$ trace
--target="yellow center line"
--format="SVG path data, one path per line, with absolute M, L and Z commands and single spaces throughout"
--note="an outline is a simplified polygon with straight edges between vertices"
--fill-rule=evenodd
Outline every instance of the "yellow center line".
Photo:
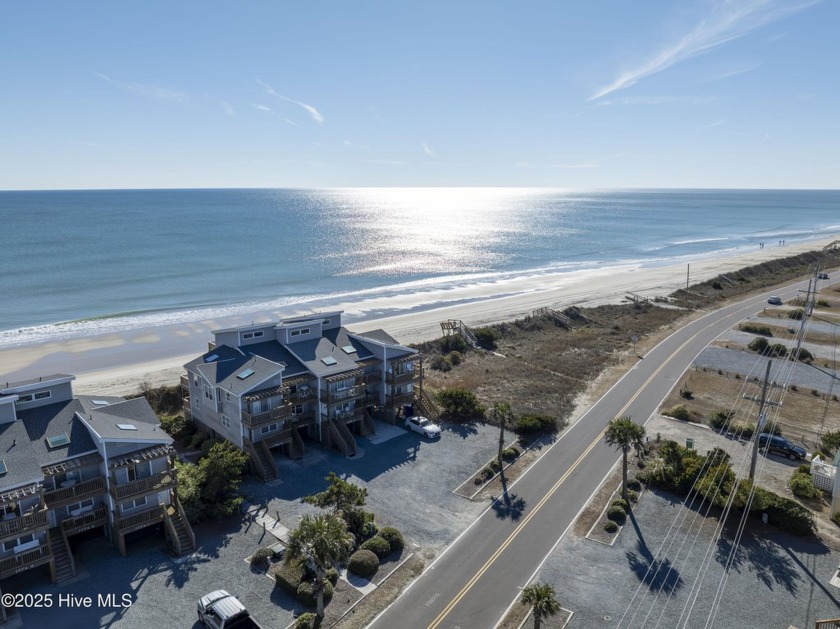
M 427 629 L 435 629 L 471 589 L 496 560 L 515 539 L 523 529 L 553 495 L 568 477 L 601 440 L 606 432 L 606 426 L 582 453 L 572 465 L 558 480 L 494 553 L 429 625 Z M 718 320 L 699 330 L 684 342 L 666 358 L 622 408 L 616 416 L 621 417 L 642 392 L 670 361 L 701 333 L 721 322 Z M 733 315 L 726 315 L 725 318 Z

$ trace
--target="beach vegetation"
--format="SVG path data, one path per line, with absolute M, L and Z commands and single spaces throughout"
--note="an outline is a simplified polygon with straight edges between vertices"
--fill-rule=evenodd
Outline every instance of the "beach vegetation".
M 800 347 L 798 356 L 798 360 L 808 363 L 814 361 L 814 356 L 808 349 Z
M 552 616 L 559 612 L 561 608 L 554 589 L 550 584 L 542 583 L 535 583 L 523 588 L 520 601 L 527 606 L 531 606 L 534 623 L 534 629 L 540 629 L 542 620 Z
M 351 555 L 347 565 L 348 570 L 353 573 L 364 578 L 369 578 L 378 570 L 379 564 L 379 559 L 375 553 L 369 550 L 361 549 Z
M 801 307 L 796 309 L 792 310 L 787 313 L 788 318 L 795 320 L 802 320 L 805 315 L 805 311 Z
M 243 499 L 238 493 L 248 456 L 228 441 L 224 441 L 214 445 L 197 464 L 175 461 L 175 470 L 178 486 L 178 496 L 189 521 L 195 523 L 205 519 L 219 519 L 229 516 L 238 511 Z
M 717 430 L 721 430 L 725 428 L 735 414 L 733 410 L 718 410 L 711 415 L 709 419 L 709 423 L 712 428 Z
M 444 372 L 448 372 L 452 369 L 453 365 L 449 357 L 447 356 L 437 356 L 432 359 L 430 364 L 433 369 Z
M 437 401 L 441 406 L 445 413 L 453 420 L 461 420 L 478 419 L 483 417 L 485 412 L 485 408 L 473 391 L 459 387 L 443 389 L 437 393 Z
M 186 438 L 191 438 L 196 431 L 196 427 L 193 421 L 187 419 L 181 415 L 162 415 L 160 418 L 161 428 L 168 434 L 176 440 L 182 441 Z
M 789 482 L 789 486 L 793 494 L 799 498 L 810 499 L 820 497 L 822 492 L 814 486 L 810 472 L 797 469 L 792 475 Z
M 460 364 L 463 360 L 463 353 L 456 351 L 451 351 L 446 357 L 449 361 L 452 366 L 456 366 Z
M 821 437 L 821 443 L 822 447 L 832 452 L 840 448 L 840 429 L 835 431 L 831 431 L 824 433 Z
M 622 497 L 628 501 L 628 457 L 631 449 L 641 452 L 644 447 L 645 428 L 637 424 L 628 416 L 621 416 L 610 421 L 604 434 L 607 445 L 618 447 L 622 453 Z
M 514 421 L 513 430 L 520 435 L 526 435 L 536 433 L 553 433 L 557 431 L 558 427 L 558 422 L 556 418 L 548 415 L 532 414 L 522 414 Z
M 498 331 L 490 327 L 481 327 L 473 329 L 473 333 L 479 345 L 483 348 L 488 350 L 492 350 L 496 349 L 496 343 L 501 337 Z
M 183 394 L 180 385 L 153 387 L 147 382 L 142 382 L 139 387 L 139 393 L 134 395 L 127 396 L 128 399 L 140 397 L 144 397 L 157 415 L 173 415 L 181 412 L 183 405 Z
M 742 331 L 754 334 L 763 336 L 772 337 L 773 335 L 772 331 L 769 326 L 757 324 L 751 322 L 742 323 L 739 327 Z
M 683 404 L 679 404 L 672 407 L 662 412 L 663 415 L 676 419 L 684 421 L 690 421 L 690 413 L 687 407 Z
M 440 351 L 443 353 L 448 353 L 454 351 L 462 353 L 466 352 L 469 347 L 465 339 L 459 334 L 452 334 L 441 337 L 439 340 Z
M 748 349 L 763 354 L 767 349 L 769 345 L 768 341 L 763 337 L 757 337 L 751 341 L 748 345 Z

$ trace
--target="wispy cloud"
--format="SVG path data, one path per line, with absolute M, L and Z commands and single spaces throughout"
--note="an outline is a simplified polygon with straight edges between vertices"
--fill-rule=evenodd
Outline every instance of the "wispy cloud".
M 537 163 L 526 161 L 520 161 L 515 163 L 515 168 L 526 169 L 531 169 L 535 168 L 546 169 L 584 169 L 597 168 L 598 164 L 593 160 L 587 160 L 589 161 L 578 163 Z
M 743 36 L 760 27 L 788 16 L 820 2 L 822 0 L 729 0 L 716 4 L 713 13 L 698 24 L 678 41 L 655 54 L 649 59 L 626 71 L 606 86 L 595 92 L 589 100 L 595 100 L 613 92 L 632 86 L 640 80 L 663 71 L 679 63 Z
M 263 104 L 258 104 L 254 103 L 253 107 L 261 111 L 272 113 L 273 111 L 271 108 Z
M 421 146 L 422 146 L 423 152 L 428 156 L 433 158 L 437 158 L 437 152 L 432 148 L 425 142 L 423 142 Z
M 707 97 L 696 96 L 692 97 L 680 96 L 637 96 L 633 97 L 618 97 L 605 100 L 600 100 L 594 105 L 599 106 L 606 106 L 623 105 L 627 106 L 640 105 L 656 106 L 657 105 L 685 104 L 690 105 L 702 105 L 714 102 L 718 98 L 709 96 Z
M 758 63 L 742 66 L 716 75 L 710 78 L 711 81 L 717 81 L 726 79 L 746 73 L 754 70 L 761 66 Z
M 115 80 L 107 75 L 97 72 L 93 73 L 104 81 L 122 90 L 140 94 L 144 96 L 163 100 L 174 101 L 182 104 L 187 98 L 186 92 L 169 88 L 165 88 L 154 86 L 147 86 L 139 84 L 127 83 Z
M 225 101 L 221 101 L 221 105 L 226 115 L 231 116 L 235 116 L 235 109 Z
M 283 121 L 289 124 L 290 125 L 297 127 L 299 126 L 297 123 L 287 118 L 283 118 Z
M 263 89 L 266 93 L 279 99 L 301 107 L 308 112 L 310 116 L 317 124 L 322 126 L 325 120 L 323 116 L 314 106 L 288 97 L 278 93 L 271 85 L 259 79 L 255 80 Z
M 697 129 L 698 131 L 701 130 L 712 128 L 719 126 L 725 123 L 726 121 L 722 119 L 699 127 Z

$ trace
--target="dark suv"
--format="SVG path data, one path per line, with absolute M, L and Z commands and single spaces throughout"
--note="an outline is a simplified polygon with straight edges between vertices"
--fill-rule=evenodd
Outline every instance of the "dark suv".
M 794 445 L 785 438 L 777 435 L 771 436 L 763 432 L 759 437 L 759 446 L 763 449 L 767 448 L 770 452 L 782 455 L 787 457 L 791 460 L 799 460 L 804 459 L 806 452 L 804 448 Z M 769 449 L 768 446 L 768 437 L 769 439 Z

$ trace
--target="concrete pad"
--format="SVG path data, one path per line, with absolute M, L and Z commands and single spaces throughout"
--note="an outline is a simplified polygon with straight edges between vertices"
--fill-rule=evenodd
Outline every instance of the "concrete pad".
M 399 426 L 390 424 L 380 420 L 375 420 L 375 425 L 376 433 L 366 438 L 369 441 L 373 444 L 377 445 L 399 436 L 406 434 L 407 431 L 403 428 Z
M 340 571 L 339 578 L 340 578 L 365 595 L 368 594 L 377 588 L 377 585 L 369 580 L 349 572 L 345 567 Z

